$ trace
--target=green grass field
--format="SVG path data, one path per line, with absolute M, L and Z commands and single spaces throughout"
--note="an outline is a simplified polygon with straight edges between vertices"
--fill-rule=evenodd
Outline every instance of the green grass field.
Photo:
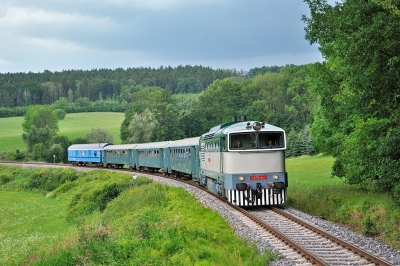
M 76 228 L 66 222 L 64 217 L 68 202 L 64 200 L 53 199 L 45 197 L 41 194 L 25 191 L 0 191 L 0 212 L 2 216 L 0 220 L 0 265 L 17 265 L 17 262 L 29 254 L 37 251 L 37 249 L 45 247 L 56 241 L 60 241 L 68 232 L 76 230 Z
M 59 135 L 65 135 L 71 140 L 79 137 L 83 138 L 85 133 L 89 132 L 93 128 L 100 127 L 108 130 L 114 137 L 114 144 L 121 144 L 120 134 L 120 127 L 125 117 L 123 113 L 107 112 L 93 112 L 91 113 L 77 113 L 67 114 L 64 120 L 59 121 Z M 9 118 L 0 118 L 0 152 L 11 151 L 19 149 L 20 150 L 26 150 L 26 146 L 22 139 L 23 130 L 22 129 L 23 117 L 13 117 Z

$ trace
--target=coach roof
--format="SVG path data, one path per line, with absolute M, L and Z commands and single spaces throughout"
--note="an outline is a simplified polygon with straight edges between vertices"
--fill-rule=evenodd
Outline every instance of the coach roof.
M 102 149 L 107 146 L 112 145 L 114 144 L 110 143 L 91 143 L 89 144 L 74 144 L 70 146 L 69 146 L 68 150 L 97 150 Z

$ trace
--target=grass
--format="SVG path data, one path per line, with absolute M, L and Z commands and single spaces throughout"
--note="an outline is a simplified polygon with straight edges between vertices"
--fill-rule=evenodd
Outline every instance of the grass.
M 107 112 L 91 112 L 89 113 L 77 113 L 67 114 L 65 119 L 59 121 L 59 135 L 65 135 L 71 140 L 79 137 L 83 138 L 85 133 L 89 132 L 93 128 L 99 127 L 107 129 L 114 137 L 114 144 L 121 144 L 120 133 L 120 127 L 125 117 L 123 113 Z M 17 149 L 22 150 L 26 150 L 26 144 L 22 141 L 23 128 L 22 130 L 23 117 L 13 117 L 9 118 L 0 118 L 0 152 L 12 151 Z
M 331 221 L 340 223 L 354 231 L 369 236 L 373 237 L 395 247 L 400 248 L 400 211 L 398 207 L 390 196 L 386 194 L 363 190 L 356 185 L 350 185 L 346 183 L 345 179 L 335 178 L 331 178 L 331 169 L 334 159 L 329 156 L 324 156 L 294 158 L 287 160 L 287 169 L 289 176 L 288 200 L 286 204 L 292 206 L 312 215 L 319 216 Z
M 79 173 L 72 169 L 62 170 L 52 170 L 48 168 L 34 169 L 27 169 L 16 167 L 0 166 L 0 200 L 5 206 L 0 210 L 7 226 L 1 233 L 0 246 L 1 265 L 160 265 L 268 265 L 268 261 L 277 258 L 277 254 L 268 253 L 260 254 L 255 246 L 248 246 L 245 241 L 235 236 L 227 223 L 216 213 L 205 208 L 183 189 L 160 184 L 140 176 L 133 181 L 131 175 L 100 170 Z M 36 176 L 38 174 L 52 181 L 55 174 L 60 174 L 66 181 L 48 194 L 50 185 L 46 182 L 38 184 Z M 6 247 L 11 240 L 17 243 L 10 248 Z M 40 193 L 25 191 L 30 189 Z M 13 249 L 15 254 L 8 255 Z M 79 177 L 73 178 L 76 173 Z
M 68 202 L 64 200 L 46 198 L 42 195 L 37 193 L 26 191 L 0 191 L 0 211 L 1 215 L 0 224 L 0 265 L 16 265 L 18 261 L 30 254 L 34 253 L 40 248 L 48 246 L 53 243 L 59 241 L 69 232 L 75 230 L 75 227 L 65 221 L 63 218 Z

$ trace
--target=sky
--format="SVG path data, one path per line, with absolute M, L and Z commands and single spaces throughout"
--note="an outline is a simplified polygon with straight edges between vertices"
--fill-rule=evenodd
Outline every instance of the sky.
M 302 15 L 309 15 L 308 5 L 301 0 L 66 0 L 0 0 L 0 73 L 33 72 L 75 70 L 108 69 L 142 67 L 160 68 L 160 66 L 199 65 L 214 68 L 248 70 L 256 67 L 292 64 L 299 65 L 324 61 L 316 45 L 310 45 L 304 37 L 304 23 L 301 19 Z

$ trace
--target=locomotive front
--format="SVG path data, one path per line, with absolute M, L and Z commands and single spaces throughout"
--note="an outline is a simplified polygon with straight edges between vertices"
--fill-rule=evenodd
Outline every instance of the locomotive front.
M 286 143 L 284 130 L 278 127 L 256 121 L 234 121 L 216 127 L 212 129 L 207 133 L 202 135 L 200 142 L 201 149 L 200 158 L 200 183 L 215 193 L 227 198 L 232 203 L 239 206 L 254 206 L 277 205 L 283 204 L 286 199 L 286 189 L 288 185 L 287 174 L 285 167 L 285 155 Z

